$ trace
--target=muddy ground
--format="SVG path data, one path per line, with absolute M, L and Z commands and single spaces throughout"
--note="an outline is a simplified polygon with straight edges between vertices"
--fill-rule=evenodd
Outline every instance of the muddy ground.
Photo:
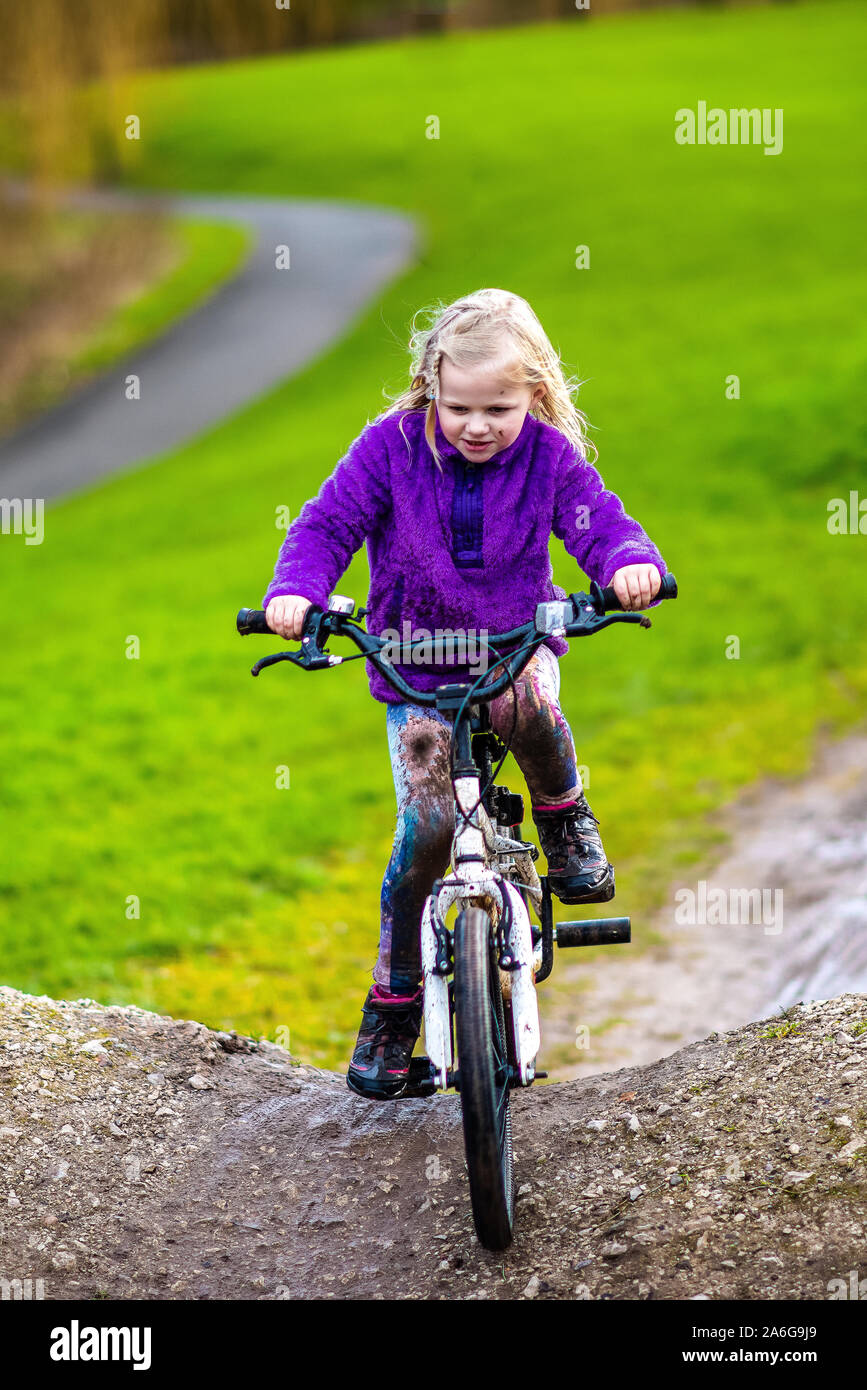
M 530 1090 L 513 1103 L 519 1192 L 516 1240 L 504 1257 L 484 1252 L 474 1239 L 463 1160 L 459 1104 L 453 1097 L 377 1104 L 352 1095 L 340 1077 L 295 1064 L 281 1049 L 136 1010 L 39 999 L 0 989 L 0 1279 L 41 1280 L 47 1299 L 93 1298 L 278 1300 L 291 1298 L 824 1299 L 832 1282 L 865 1265 L 867 1227 L 867 996 L 855 995 L 793 1009 L 788 1020 L 754 1024 L 692 1045 L 652 1065 Z
M 651 924 L 663 943 L 641 953 L 629 946 L 607 948 L 588 959 L 579 951 L 558 953 L 550 983 L 541 986 L 544 1065 L 558 1081 L 652 1061 L 716 1030 L 731 1029 L 802 999 L 827 998 L 850 990 L 867 991 L 867 735 L 858 733 L 822 746 L 810 775 L 797 781 L 767 780 L 754 786 L 715 819 L 731 839 L 717 864 L 700 868 L 671 886 L 666 903 Z M 677 891 L 686 887 L 698 896 L 699 879 L 712 890 L 766 890 L 764 921 L 679 924 Z M 629 912 L 628 894 L 619 892 L 616 902 L 598 912 Z M 555 920 L 591 913 L 557 906 Z
M 453 1097 L 375 1104 L 351 1094 L 341 1077 L 300 1065 L 281 1048 L 130 1008 L 54 1001 L 0 988 L 0 1288 L 15 1297 L 15 1280 L 50 1299 L 528 1298 L 585 1299 L 823 1299 L 867 1273 L 867 912 L 867 738 L 859 735 L 826 747 L 813 774 L 802 782 L 760 786 L 726 812 L 733 846 L 706 878 L 708 885 L 783 889 L 782 931 L 753 924 L 675 925 L 672 901 L 656 924 L 666 943 L 643 955 L 612 951 L 597 958 L 583 990 L 589 967 L 558 961 L 559 996 L 543 988 L 543 1035 L 551 1051 L 586 1023 L 594 1049 L 577 1053 L 574 1078 L 513 1097 L 518 1203 L 515 1243 L 504 1256 L 485 1253 L 474 1238 L 463 1157 L 459 1100 Z M 629 1021 L 607 1030 L 600 1025 L 617 1013 Z

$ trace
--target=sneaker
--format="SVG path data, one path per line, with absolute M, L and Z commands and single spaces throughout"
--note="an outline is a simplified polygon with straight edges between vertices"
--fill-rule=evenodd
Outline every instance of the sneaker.
M 578 799 L 561 807 L 534 807 L 532 813 L 538 832 L 542 849 L 548 861 L 548 881 L 552 892 L 564 903 L 601 902 L 610 900 L 614 895 L 614 871 L 607 859 L 597 827 L 598 823 L 583 792 Z
M 407 1087 L 411 1057 L 420 1032 L 423 1007 L 423 991 L 420 987 L 413 995 L 382 998 L 375 984 L 366 997 L 357 1043 L 347 1072 L 347 1083 L 352 1090 L 368 1098 L 386 1100 L 399 1097 Z

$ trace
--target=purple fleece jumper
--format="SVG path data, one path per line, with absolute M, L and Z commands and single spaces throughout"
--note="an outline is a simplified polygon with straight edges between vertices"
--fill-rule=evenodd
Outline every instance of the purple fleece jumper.
M 307 502 L 285 536 L 263 606 L 279 595 L 300 595 L 323 607 L 354 554 L 366 540 L 370 569 L 366 630 L 377 635 L 395 629 L 403 641 L 404 623 L 434 635 L 437 628 L 491 633 L 504 632 L 531 620 L 538 602 L 565 597 L 565 590 L 553 584 L 548 542 L 553 532 L 588 577 L 606 586 L 619 568 L 634 563 L 653 563 L 665 574 L 663 557 L 637 522 L 625 512 L 618 495 L 605 489 L 599 473 L 561 432 L 528 414 L 515 442 L 478 466 L 477 479 L 481 489 L 481 567 L 457 567 L 463 537 L 452 534 L 454 490 L 467 471 L 459 450 L 447 442 L 437 421 L 436 439 L 443 470 L 438 469 L 424 435 L 425 411 L 382 417 L 364 429 L 314 499 Z M 443 682 L 466 679 L 467 667 L 427 668 L 394 665 L 415 689 L 430 691 Z M 371 694 L 379 701 L 399 704 L 403 698 L 368 664 Z M 569 649 L 564 638 L 550 637 L 547 642 L 558 657 Z

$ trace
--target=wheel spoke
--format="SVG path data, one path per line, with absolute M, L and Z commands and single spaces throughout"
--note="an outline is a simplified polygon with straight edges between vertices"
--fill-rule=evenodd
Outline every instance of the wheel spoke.
M 509 1092 L 508 1086 L 498 1098 L 497 1111 L 497 1128 L 501 1151 L 505 1142 L 508 1119 L 509 1107 Z
M 508 1135 L 510 1086 L 508 1052 L 506 1043 L 500 979 L 498 963 L 495 954 L 491 961 L 490 987 L 491 1039 L 494 1067 L 495 1099 L 495 1124 L 500 1161 L 505 1171 L 507 1163 L 506 1147 Z

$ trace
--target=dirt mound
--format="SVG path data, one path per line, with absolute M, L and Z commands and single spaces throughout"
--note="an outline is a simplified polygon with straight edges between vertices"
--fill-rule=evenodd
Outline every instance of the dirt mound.
M 516 1240 L 504 1257 L 483 1252 L 474 1239 L 463 1160 L 459 1104 L 454 1097 L 375 1104 L 350 1094 L 342 1077 L 300 1065 L 278 1047 L 131 1008 L 51 1001 L 0 988 L 0 1280 L 32 1282 L 33 1297 L 170 1299 L 395 1298 L 825 1298 L 859 1266 L 867 1225 L 867 995 L 853 995 L 793 1008 L 787 1017 L 710 1037 L 651 1065 L 534 1089 L 514 1101 L 519 1196 Z

